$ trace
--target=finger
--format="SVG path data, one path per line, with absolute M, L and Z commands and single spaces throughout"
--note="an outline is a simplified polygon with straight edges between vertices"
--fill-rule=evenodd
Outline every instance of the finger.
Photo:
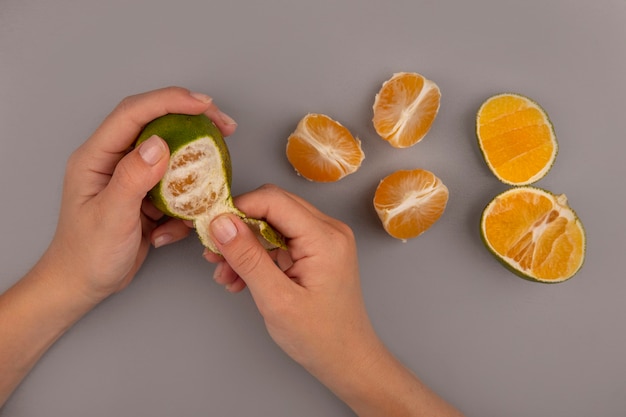
M 225 286 L 225 290 L 231 293 L 238 293 L 244 290 L 247 286 L 247 285 L 244 280 L 239 277 L 237 277 L 233 282 Z
M 151 242 L 155 248 L 158 248 L 181 240 L 189 236 L 190 230 L 182 220 L 172 218 L 164 222 L 154 229 L 151 235 Z
M 198 99 L 187 90 L 183 88 L 169 87 L 127 97 L 120 102 L 104 121 L 88 141 L 92 145 L 105 152 L 112 153 L 125 152 L 133 143 L 145 125 L 149 122 L 168 113 L 199 114 L 207 110 L 212 103 L 212 99 L 208 97 Z
M 293 284 L 280 270 L 252 232 L 241 219 L 234 215 L 227 214 L 218 216 L 210 225 L 210 232 L 211 236 L 225 260 L 236 274 L 247 284 L 259 306 L 260 301 L 273 294 L 280 294 Z
M 121 222 L 125 219 L 136 219 L 147 193 L 160 179 L 166 170 L 169 159 L 169 151 L 164 141 L 157 136 L 153 136 L 123 158 L 117 166 L 109 182 L 105 188 L 98 196 L 103 202 L 103 207 L 105 207 L 110 218 L 118 218 Z
M 220 111 L 211 98 L 203 94 L 193 93 L 183 88 L 175 87 L 169 87 L 128 97 L 121 101 L 118 105 L 104 121 L 88 141 L 84 144 L 91 159 L 90 164 L 92 170 L 102 173 L 112 173 L 116 164 L 132 145 L 141 131 L 147 123 L 161 116 L 172 113 L 190 114 L 194 115 L 207 112 L 224 135 L 232 134 L 237 125 L 231 123 L 232 119 Z
M 243 210 L 240 206 L 249 207 L 248 211 L 258 211 L 259 207 L 255 204 L 258 197 L 251 197 L 249 194 L 266 193 L 269 198 L 271 195 L 279 193 L 290 198 L 299 204 L 317 218 L 325 219 L 330 218 L 313 205 L 304 199 L 277 186 L 272 184 L 264 184 L 264 185 L 251 192 L 250 192 L 234 197 L 235 206 Z
M 238 274 L 229 266 L 227 262 L 223 261 L 217 264 L 213 274 L 213 278 L 215 282 L 221 285 L 225 285 L 230 284 L 238 278 Z
M 289 252 L 281 249 L 277 249 L 279 250 L 276 250 L 276 260 L 275 258 L 276 263 L 280 269 L 282 271 L 286 271 L 293 266 L 294 262 L 289 253 Z
M 281 192 L 285 194 L 300 204 L 305 208 L 312 214 L 317 217 L 323 219 L 329 219 L 330 217 L 325 214 L 312 204 L 306 200 L 299 196 L 288 191 L 278 187 L 274 185 L 266 185 L 263 187 L 273 187 L 278 188 Z
M 205 248 L 203 253 L 203 257 L 209 262 L 214 263 L 218 263 L 224 261 L 224 257 L 219 254 L 217 254 Z
M 217 264 L 217 266 L 214 272 L 214 280 L 219 284 L 224 286 L 226 291 L 234 293 L 240 292 L 246 287 L 246 283 L 239 276 L 230 266 L 227 262 L 223 261 Z
M 154 221 L 158 221 L 166 215 L 158 209 L 157 209 L 151 201 L 147 199 L 143 199 L 141 210 L 143 214 L 148 218 Z
M 156 227 L 157 225 L 156 221 L 153 220 L 144 215 L 140 216 L 140 217 L 142 228 L 142 235 L 148 239 L 149 239 L 150 236 L 152 232 Z M 143 238 L 142 241 L 144 240 Z
M 224 260 L 223 256 L 219 254 L 217 254 L 213 252 L 208 249 L 204 249 L 203 256 L 208 262 L 215 263 L 223 262 Z M 276 256 L 277 251 L 270 251 L 269 254 L 271 258 L 275 261 L 277 260 L 277 254 Z M 287 257 L 288 256 L 289 256 L 286 251 L 281 250 L 281 252 L 285 252 Z
M 237 127 L 237 124 L 234 119 L 222 111 L 212 102 L 210 102 L 208 109 L 203 113 L 213 121 L 220 131 L 225 137 L 232 135 L 235 131 Z
M 322 219 L 328 217 L 307 202 L 298 197 L 291 194 L 280 188 L 273 185 L 265 185 L 254 191 L 238 196 L 235 200 L 235 205 L 248 216 L 255 218 L 264 219 L 274 227 L 287 238 L 294 238 L 309 234 L 313 231 L 318 230 Z

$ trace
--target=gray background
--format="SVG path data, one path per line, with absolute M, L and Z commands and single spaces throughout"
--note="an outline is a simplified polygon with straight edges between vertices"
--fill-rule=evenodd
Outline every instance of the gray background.
M 0 219 L 0 290 L 6 289 L 30 268 L 47 246 L 56 225 L 65 160 L 124 96 L 168 85 L 178 85 L 207 93 L 240 124 L 229 143 L 233 158 L 235 195 L 270 181 L 299 194 L 352 227 L 358 240 L 364 296 L 374 325 L 390 349 L 435 390 L 470 416 L 626 416 L 626 336 L 624 330 L 626 281 L 623 273 L 625 193 L 624 98 L 626 94 L 626 2 L 621 0 L 437 1 L 257 1 L 0 0 L 0 184 L 2 207 Z M 131 287 L 97 307 L 53 346 L 8 402 L 1 416 L 197 416 L 201 415 L 346 416 L 352 412 L 272 344 L 248 292 L 232 296 L 212 281 L 213 267 L 201 258 L 202 247 L 194 236 L 181 243 L 153 251 Z M 566 195 L 586 226 L 588 241 L 587 261 L 578 276 L 563 284 L 549 286 L 526 282 L 506 271 L 483 247 L 478 234 L 479 215 L 489 199 L 506 188 L 491 175 L 481 158 L 474 139 L 474 112 L 488 95 L 511 90 L 533 97 L 549 112 L 561 146 L 554 169 L 536 185 Z M 379 180 L 396 169 L 419 168 L 432 170 L 450 187 L 450 200 L 443 218 L 422 236 L 405 244 L 386 236 L 370 203 Z M 323 112 L 340 121 L 362 140 L 366 159 L 357 173 L 333 184 L 310 183 L 296 175 L 283 154 L 288 135 L 307 112 Z M 409 149 L 395 150 L 376 136 L 371 123 L 373 98 L 383 81 L 398 71 L 416 71 L 435 81 L 442 90 L 442 106 L 432 129 L 422 142 Z

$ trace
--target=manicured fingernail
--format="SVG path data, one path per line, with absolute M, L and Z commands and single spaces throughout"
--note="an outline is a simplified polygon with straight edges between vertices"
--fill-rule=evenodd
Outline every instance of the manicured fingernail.
M 158 248 L 168 244 L 172 242 L 173 239 L 171 235 L 167 234 L 162 234 L 164 235 L 157 236 L 154 240 L 153 244 L 155 248 Z
M 237 122 L 232 118 L 226 114 L 221 111 L 219 111 L 219 115 L 221 119 L 225 124 L 230 125 L 237 125 Z
M 209 96 L 208 95 L 196 92 L 190 92 L 190 95 L 194 98 L 206 104 L 212 102 L 212 98 Z
M 139 153 L 141 157 L 146 163 L 150 165 L 154 165 L 162 158 L 165 153 L 165 147 L 163 142 L 158 136 L 154 135 L 148 139 L 140 145 L 139 149 Z
M 213 236 L 222 244 L 228 243 L 236 237 L 237 233 L 237 229 L 235 225 L 228 217 L 224 216 L 220 216 L 215 219 L 210 225 Z

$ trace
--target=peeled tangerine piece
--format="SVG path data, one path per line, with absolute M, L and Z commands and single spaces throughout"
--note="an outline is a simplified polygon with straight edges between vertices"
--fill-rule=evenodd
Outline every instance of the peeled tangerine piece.
M 405 148 L 410 147 L 421 141 L 429 131 L 432 126 L 440 108 L 441 94 L 440 90 L 436 83 L 427 79 L 421 74 L 410 72 L 400 72 L 393 75 L 389 80 L 385 81 L 376 96 L 373 107 L 373 117 L 372 121 L 375 129 L 379 136 L 395 148 Z
M 154 120 L 145 126 L 137 139 L 136 146 L 156 134 L 167 142 L 171 155 L 168 167 L 162 179 L 148 194 L 156 207 L 164 213 L 172 217 L 193 221 L 198 235 L 204 246 L 216 253 L 220 253 L 209 235 L 209 225 L 214 218 L 224 213 L 231 213 L 240 217 L 255 233 L 266 249 L 286 248 L 284 238 L 265 221 L 248 217 L 235 206 L 231 194 L 232 170 L 229 152 L 220 131 L 206 115 L 195 115 L 169 114 Z
M 391 236 L 406 242 L 408 239 L 418 237 L 438 221 L 445 211 L 449 195 L 448 189 L 442 181 L 431 172 L 423 169 L 415 169 L 413 170 L 399 170 L 382 179 L 375 192 L 373 204 L 385 230 Z
M 327 115 L 311 113 L 303 117 L 298 124 L 296 130 L 289 136 L 286 149 L 287 158 L 298 174 L 311 181 L 324 182 L 335 182 L 355 172 L 359 169 L 364 158 L 360 140 L 352 135 L 348 129 Z

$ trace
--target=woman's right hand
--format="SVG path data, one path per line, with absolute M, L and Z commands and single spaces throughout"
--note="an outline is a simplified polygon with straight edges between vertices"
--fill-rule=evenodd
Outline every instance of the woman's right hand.
M 343 356 L 341 362 L 362 361 L 369 352 L 358 352 L 356 348 L 345 349 L 364 340 L 371 341 L 376 339 L 365 309 L 361 293 L 356 245 L 351 229 L 343 223 L 324 214 L 302 199 L 275 186 L 267 185 L 259 189 L 235 198 L 236 206 L 251 217 L 265 219 L 286 237 L 288 251 L 278 250 L 273 257 L 261 247 L 246 225 L 233 215 L 222 215 L 211 223 L 211 235 L 225 258 L 207 252 L 204 257 L 213 262 L 217 262 L 214 279 L 233 293 L 248 287 L 273 339 L 290 356 L 311 371 L 320 371 Z
M 292 358 L 303 366 L 350 406 L 360 416 L 378 416 L 457 415 L 455 411 L 427 388 L 386 349 L 376 334 L 368 317 L 361 292 L 356 244 L 353 233 L 347 225 L 322 213 L 303 199 L 275 186 L 267 185 L 235 199 L 235 205 L 250 217 L 265 219 L 286 237 L 287 251 L 278 250 L 273 257 L 263 248 L 248 227 L 235 215 L 225 214 L 216 218 L 210 225 L 211 235 L 223 257 L 205 251 L 206 260 L 217 263 L 214 279 L 233 293 L 248 287 L 274 341 Z

